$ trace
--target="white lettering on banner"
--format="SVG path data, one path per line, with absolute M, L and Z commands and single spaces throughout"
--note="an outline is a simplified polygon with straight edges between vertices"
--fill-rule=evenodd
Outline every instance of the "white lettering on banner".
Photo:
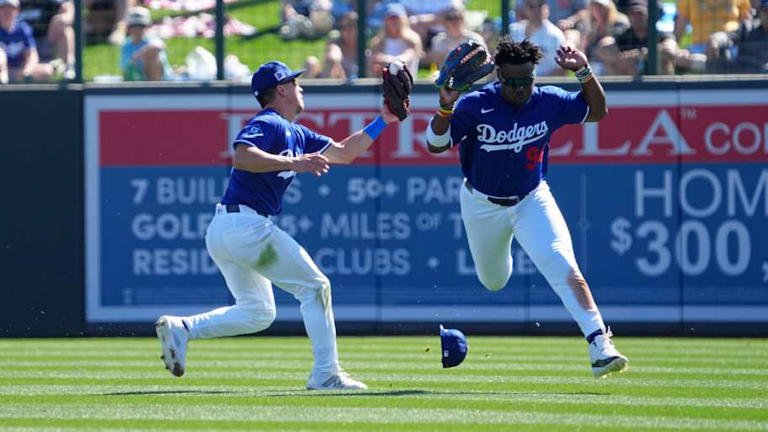
M 298 177 L 294 177 L 293 181 L 289 185 L 284 194 L 283 199 L 284 202 L 290 204 L 295 204 L 301 201 L 302 197 L 301 187 L 302 183 Z
M 411 268 L 409 251 L 403 248 L 399 248 L 391 250 L 382 248 L 321 248 L 314 255 L 314 260 L 326 275 L 389 275 L 403 276 L 410 273 Z
M 207 253 L 206 249 L 169 249 L 165 248 L 149 249 L 133 249 L 132 258 L 132 267 L 134 276 L 170 276 L 193 275 L 213 275 L 218 273 L 218 269 Z
M 636 240 L 643 240 L 645 247 L 641 255 L 635 258 L 635 265 L 642 274 L 648 276 L 658 276 L 667 272 L 675 262 L 685 276 L 698 276 L 715 266 L 724 275 L 733 277 L 744 275 L 752 262 L 751 236 L 746 218 L 768 217 L 768 169 L 760 170 L 756 180 L 745 185 L 742 171 L 735 169 L 726 170 L 722 179 L 710 170 L 698 168 L 682 172 L 676 197 L 679 201 L 681 216 L 696 218 L 681 220 L 679 226 L 672 228 L 660 220 L 643 220 L 633 231 L 632 222 L 621 216 L 614 219 L 610 226 L 611 238 L 609 245 L 619 256 L 623 256 L 631 249 Z M 645 186 L 645 173 L 639 169 L 635 174 L 635 215 L 639 218 L 646 216 L 645 203 L 647 197 L 661 198 L 663 202 L 663 217 L 670 218 L 673 193 L 672 170 L 663 170 L 663 186 L 657 189 Z M 727 219 L 714 228 L 710 224 L 720 209 L 730 218 L 741 216 L 745 219 Z
M 406 119 L 399 123 L 398 128 L 398 139 L 396 151 L 392 155 L 393 158 L 412 158 L 420 156 L 415 150 L 414 141 L 414 120 L 424 120 L 429 122 L 433 114 L 419 113 L 411 113 Z M 419 140 L 419 144 L 424 151 L 427 147 L 426 134 L 423 130 L 419 132 L 423 132 L 418 136 Z M 432 155 L 438 158 L 451 156 L 445 152 L 446 154 Z
M 695 154 L 695 150 L 691 149 L 686 142 L 684 137 L 666 110 L 661 110 L 637 147 L 632 153 L 636 155 L 649 155 L 652 153 L 649 149 L 650 144 L 659 145 L 668 145 L 671 147 L 668 155 Z M 657 136 L 658 131 L 662 131 L 665 135 Z
M 601 149 L 599 146 L 599 126 L 597 122 L 583 123 L 583 146 L 582 150 L 578 152 L 579 155 L 590 156 L 605 156 L 628 155 L 631 145 L 631 141 L 627 140 L 620 147 L 609 149 Z M 550 154 L 555 155 L 551 150 Z M 569 152 L 563 155 L 569 154 Z M 570 151 L 570 146 L 568 148 Z
M 174 240 L 178 239 L 189 240 L 196 240 L 204 238 L 206 230 L 213 216 L 213 213 L 204 213 L 192 214 L 184 213 L 180 214 L 166 213 L 162 213 L 156 216 L 148 213 L 140 213 L 133 217 L 131 228 L 133 234 L 138 240 L 146 241 L 155 239 L 168 240 Z
M 480 148 L 488 152 L 503 150 L 512 150 L 518 154 L 525 145 L 539 140 L 546 136 L 549 130 L 546 120 L 532 126 L 522 126 L 518 127 L 518 122 L 514 123 L 512 129 L 508 131 L 496 131 L 494 127 L 488 124 L 478 124 L 476 128 L 478 133 L 477 140 L 484 143 Z M 505 142 L 510 144 L 504 144 Z
M 710 153 L 716 155 L 722 155 L 734 150 L 738 153 L 744 155 L 752 155 L 760 153 L 768 154 L 768 122 L 764 123 L 762 133 L 759 125 L 751 122 L 741 122 L 732 129 L 726 124 L 722 122 L 717 122 L 708 126 L 705 131 L 705 146 Z
M 427 178 L 421 177 L 409 177 L 406 181 L 406 196 L 408 204 L 417 202 L 427 204 L 433 203 L 448 204 L 459 202 L 459 192 L 463 182 L 462 177 L 449 177 L 443 178 L 431 177 Z
M 381 212 L 373 214 L 352 212 L 353 213 L 341 213 L 335 216 L 324 212 L 321 217 L 320 228 L 320 238 L 334 238 L 370 240 L 376 239 L 381 240 L 405 240 L 411 237 L 410 216 L 404 212 L 393 213 Z
M 131 187 L 135 188 L 134 196 L 132 201 L 134 205 L 138 205 L 142 203 L 145 199 L 149 184 L 149 180 L 145 178 L 135 178 L 130 180 Z
M 181 177 L 159 177 L 156 181 L 156 197 L 157 203 L 163 205 L 186 204 L 206 204 L 215 205 L 220 199 L 226 189 L 228 182 L 228 177 L 219 178 L 215 177 L 193 177 L 189 178 Z
M 740 171 L 736 169 L 730 169 L 726 171 L 724 183 L 710 170 L 700 169 L 693 169 L 684 172 L 680 178 L 678 194 L 677 198 L 683 215 L 687 215 L 695 217 L 709 217 L 716 213 L 723 203 L 723 190 L 725 190 L 726 211 L 729 217 L 737 216 L 740 209 L 747 217 L 752 217 L 758 213 L 758 209 L 763 209 L 759 214 L 768 218 L 768 170 L 762 169 L 753 188 L 749 189 L 745 185 Z M 638 169 L 635 173 L 635 216 L 641 218 L 645 216 L 647 201 L 651 198 L 661 199 L 664 217 L 671 217 L 673 204 L 673 175 L 672 170 L 664 170 L 662 183 L 659 187 L 647 186 L 644 171 Z M 700 200 L 700 207 L 695 206 L 690 198 L 701 195 L 704 190 L 711 191 L 705 200 Z M 761 199 L 764 206 L 759 206 Z M 654 180 L 653 185 L 659 184 Z M 702 187 L 701 182 L 707 187 Z
M 635 173 L 635 213 L 637 217 L 644 217 L 645 213 L 645 198 L 661 198 L 663 203 L 663 215 L 670 218 L 672 214 L 672 171 L 665 170 L 663 176 L 663 185 L 659 188 L 645 187 L 645 172 L 639 169 Z
M 740 204 L 742 204 L 745 215 L 750 217 L 754 216 L 757 210 L 762 190 L 763 204 L 763 216 L 768 217 L 768 170 L 762 170 L 754 190 L 751 201 L 748 201 L 744 185 L 742 181 L 740 171 L 733 169 L 729 169 L 726 174 L 727 178 L 727 208 L 728 216 L 732 216 L 736 215 L 736 197 L 738 196 Z
M 702 169 L 696 169 L 685 172 L 681 177 L 679 195 L 680 202 L 683 212 L 695 217 L 708 217 L 715 213 L 722 201 L 722 188 L 719 181 L 715 175 L 710 171 Z M 695 207 L 689 202 L 688 195 L 688 186 L 691 181 L 698 178 L 704 180 L 711 186 L 712 194 L 711 199 L 708 206 L 700 209 Z M 700 186 L 694 189 L 702 190 Z
M 750 234 L 743 221 L 729 219 L 720 224 L 714 232 L 714 242 L 707 226 L 701 220 L 683 220 L 676 233 L 659 220 L 646 220 L 639 224 L 632 236 L 631 223 L 625 218 L 618 216 L 611 225 L 612 236 L 611 247 L 620 257 L 632 248 L 635 238 L 646 241 L 645 251 L 637 251 L 641 256 L 635 258 L 635 265 L 639 272 L 648 277 L 660 276 L 670 270 L 674 258 L 681 272 L 687 276 L 695 276 L 703 274 L 711 266 L 713 249 L 716 267 L 725 275 L 734 277 L 743 275 L 750 265 L 752 252 Z
M 448 214 L 448 218 L 452 223 L 452 231 L 454 239 L 459 239 L 463 238 L 464 232 L 464 228 L 463 221 L 459 212 L 452 212 Z

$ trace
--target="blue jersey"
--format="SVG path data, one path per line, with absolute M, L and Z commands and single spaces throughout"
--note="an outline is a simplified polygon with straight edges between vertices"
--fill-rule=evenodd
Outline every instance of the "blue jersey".
M 10 69 L 17 69 L 23 67 L 25 58 L 25 52 L 36 47 L 32 29 L 28 24 L 22 21 L 17 21 L 11 31 L 7 32 L 2 28 L 0 28 L 0 49 L 6 53 L 7 59 L 7 64 Z
M 546 175 L 550 138 L 553 131 L 566 124 L 576 124 L 584 122 L 589 113 L 588 105 L 579 92 L 569 92 L 553 86 L 535 87 L 530 99 L 524 106 L 518 107 L 511 105 L 502 98 L 499 82 L 494 82 L 466 95 L 457 103 L 450 124 L 451 144 L 460 146 L 461 167 L 464 175 L 473 187 L 484 194 L 499 197 L 522 196 L 533 190 Z
M 265 152 L 277 155 L 293 157 L 307 153 L 322 152 L 333 142 L 330 138 L 316 133 L 299 124 L 289 122 L 272 109 L 267 109 L 252 118 L 238 134 L 233 143 L 233 147 L 240 145 L 254 146 Z M 281 212 L 283 195 L 296 173 L 292 171 L 280 171 L 256 173 L 233 168 L 222 204 L 244 204 L 262 214 L 275 215 Z

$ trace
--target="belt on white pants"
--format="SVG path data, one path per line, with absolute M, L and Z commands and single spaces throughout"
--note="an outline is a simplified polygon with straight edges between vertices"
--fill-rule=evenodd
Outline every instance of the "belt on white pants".
M 464 179 L 464 184 L 468 191 L 474 195 L 480 196 L 484 198 L 490 202 L 501 206 L 510 207 L 516 205 L 526 197 L 528 193 L 522 195 L 518 195 L 506 197 L 500 197 L 490 196 L 476 190 L 473 187 L 467 179 Z
M 245 213 L 256 214 L 265 217 L 269 217 L 269 215 L 255 210 L 248 206 L 241 204 L 222 204 L 220 203 L 216 205 L 216 214 L 218 214 Z

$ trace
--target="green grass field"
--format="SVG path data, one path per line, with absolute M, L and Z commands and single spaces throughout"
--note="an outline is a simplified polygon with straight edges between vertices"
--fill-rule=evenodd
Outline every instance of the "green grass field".
M 281 430 L 380 431 L 603 430 L 768 430 L 768 340 L 731 339 L 617 338 L 617 346 L 632 360 L 628 373 L 602 380 L 593 379 L 588 365 L 586 344 L 578 338 L 502 337 L 470 337 L 470 353 L 464 364 L 454 369 L 441 369 L 438 337 L 341 337 L 339 343 L 341 359 L 348 372 L 370 385 L 368 392 L 314 393 L 303 389 L 312 362 L 307 338 L 237 338 L 191 342 L 186 377 L 176 379 L 163 369 L 155 338 L 0 340 L 0 430 L 117 430 Z

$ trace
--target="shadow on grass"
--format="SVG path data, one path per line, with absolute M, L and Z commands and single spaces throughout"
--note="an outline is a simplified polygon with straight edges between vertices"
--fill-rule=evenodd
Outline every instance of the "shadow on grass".
M 140 395 L 151 395 L 174 394 L 225 394 L 244 393 L 239 391 L 233 391 L 213 390 L 209 391 L 203 390 L 154 390 L 150 391 L 132 391 L 118 392 L 100 393 L 99 396 L 117 396 Z
M 321 397 L 358 397 L 381 396 L 396 397 L 419 396 L 452 396 L 475 395 L 500 396 L 511 395 L 530 395 L 533 397 L 544 394 L 553 395 L 592 396 L 610 396 L 610 393 L 578 391 L 574 392 L 533 392 L 501 391 L 458 391 L 403 389 L 401 390 L 377 391 L 299 391 L 275 393 L 266 395 L 268 397 L 294 397 L 298 396 Z

